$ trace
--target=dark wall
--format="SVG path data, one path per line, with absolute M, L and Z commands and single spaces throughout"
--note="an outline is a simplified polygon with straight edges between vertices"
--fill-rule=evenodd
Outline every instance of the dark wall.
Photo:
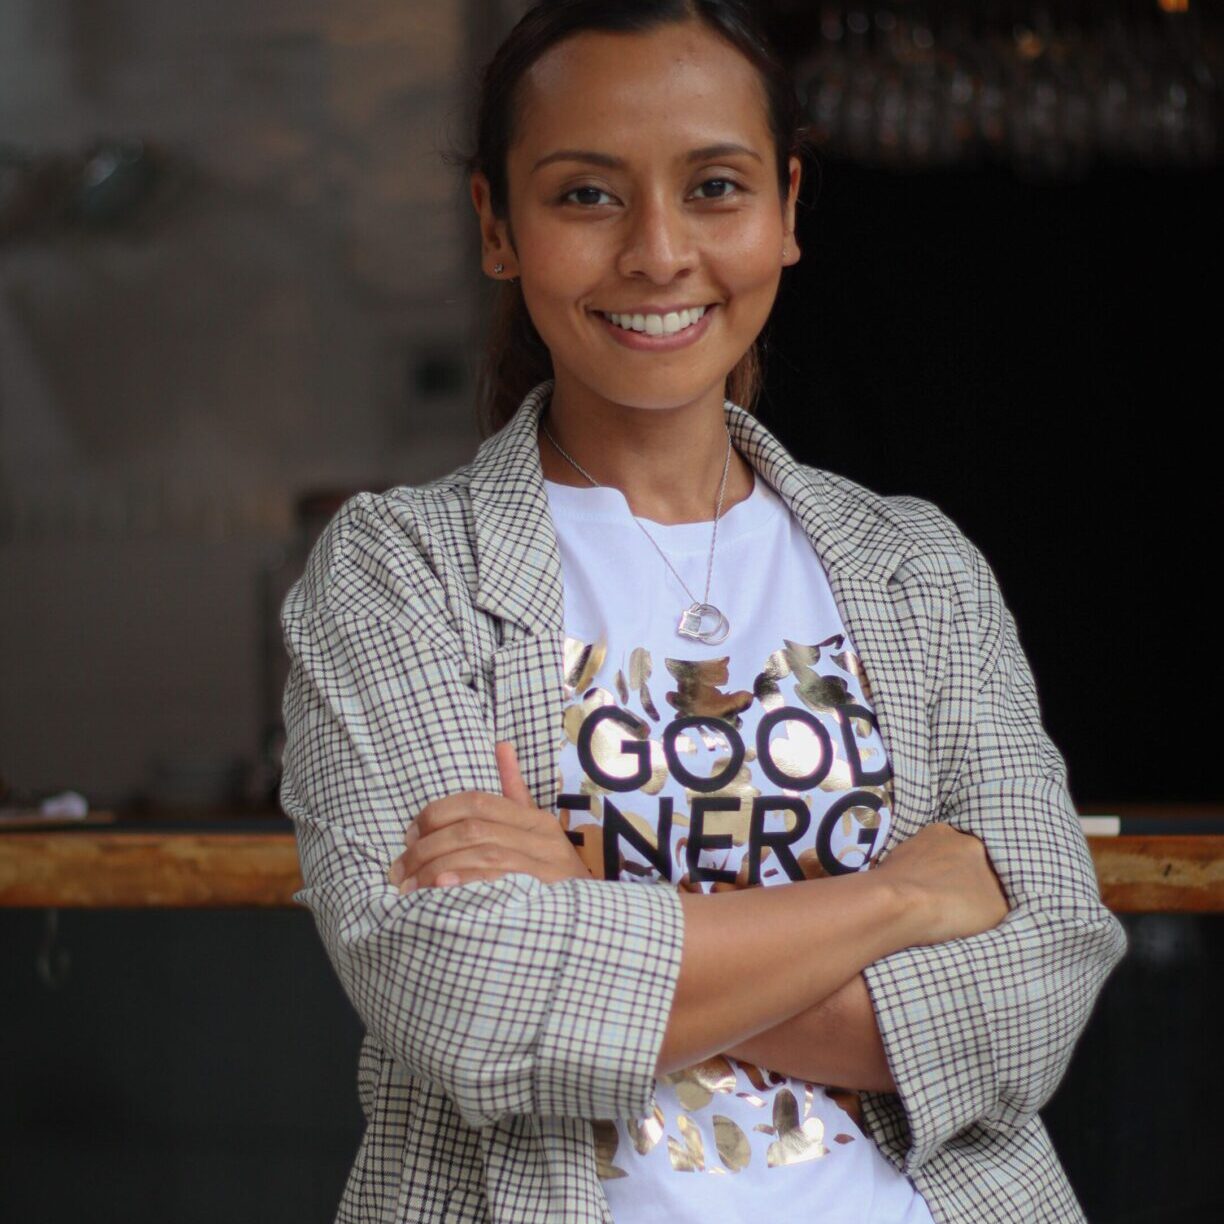
M 910 493 L 935 501 L 981 547 L 995 569 L 1036 672 L 1048 728 L 1069 759 L 1072 789 L 1079 802 L 1219 800 L 1217 745 L 1224 727 L 1214 695 L 1223 679 L 1213 587 L 1221 544 L 1221 465 L 1212 427 L 1224 401 L 1218 320 L 1224 258 L 1217 230 L 1224 211 L 1224 172 L 1164 173 L 1100 169 L 1080 182 L 1022 181 L 1003 168 L 904 175 L 824 160 L 810 182 L 798 232 L 803 259 L 787 273 L 770 337 L 768 392 L 759 412 L 799 457 L 887 493 Z
M 52 960 L 69 957 L 64 985 L 50 990 L 38 977 L 37 963 L 47 932 L 42 912 L 0 911 L 0 981 L 4 982 L 0 1068 L 0 1219 L 9 1224 L 281 1224 L 321 1224 L 332 1219 L 362 1130 L 355 1075 L 361 1028 L 333 975 L 307 911 L 61 911 Z

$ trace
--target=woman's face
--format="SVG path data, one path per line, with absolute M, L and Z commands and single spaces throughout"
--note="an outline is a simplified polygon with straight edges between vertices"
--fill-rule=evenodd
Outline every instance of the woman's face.
M 508 158 L 509 223 L 493 218 L 483 177 L 473 176 L 473 199 L 481 214 L 486 272 L 501 262 L 506 276 L 518 276 L 529 313 L 552 358 L 559 396 L 567 401 L 658 409 L 712 401 L 721 406 L 726 376 L 763 328 L 775 298 L 782 268 L 799 258 L 792 231 L 800 163 L 791 158 L 788 194 L 782 200 L 763 90 L 753 65 L 700 23 L 682 23 L 638 35 L 581 32 L 548 50 L 522 80 L 515 136 Z

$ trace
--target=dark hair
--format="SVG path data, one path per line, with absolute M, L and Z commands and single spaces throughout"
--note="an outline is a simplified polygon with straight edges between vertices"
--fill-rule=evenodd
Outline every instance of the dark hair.
M 514 131 L 518 85 L 525 73 L 546 51 L 571 35 L 584 31 L 642 33 L 666 24 L 695 20 L 703 23 L 739 50 L 756 67 L 766 99 L 769 124 L 774 141 L 781 196 L 789 189 L 789 156 L 803 152 L 804 140 L 800 106 L 789 75 L 769 45 L 750 7 L 741 0 L 540 0 L 518 21 L 483 72 L 477 112 L 475 151 L 463 160 L 469 173 L 479 171 L 488 179 L 492 210 L 499 219 L 507 216 L 507 156 Z M 531 320 L 517 283 L 501 282 L 494 310 L 479 391 L 480 424 L 485 434 L 499 430 L 516 411 L 525 395 L 538 383 L 553 376 L 550 356 Z M 755 342 L 728 376 L 727 395 L 735 402 L 750 409 L 760 390 L 761 372 L 758 346 Z

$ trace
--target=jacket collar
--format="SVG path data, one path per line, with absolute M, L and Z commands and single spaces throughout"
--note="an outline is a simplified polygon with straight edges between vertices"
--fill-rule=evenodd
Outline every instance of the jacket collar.
M 553 384 L 548 380 L 528 394 L 510 422 L 481 445 L 470 467 L 478 575 L 476 603 L 484 610 L 518 623 L 533 634 L 563 628 L 563 584 L 559 554 L 539 455 L 538 423 L 548 404 Z M 871 497 L 867 503 L 832 483 L 822 471 L 799 464 L 758 419 L 742 408 L 726 400 L 724 410 L 734 446 L 789 506 L 813 543 L 835 587 L 848 583 L 885 584 L 903 558 L 897 547 L 898 534 L 886 508 Z

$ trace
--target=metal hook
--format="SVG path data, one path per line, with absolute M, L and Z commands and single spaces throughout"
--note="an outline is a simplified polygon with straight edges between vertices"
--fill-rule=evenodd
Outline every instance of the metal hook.
M 70 953 L 65 948 L 57 946 L 59 911 L 53 908 L 45 911 L 44 934 L 35 962 L 38 979 L 50 990 L 60 990 L 67 983 L 71 961 Z

